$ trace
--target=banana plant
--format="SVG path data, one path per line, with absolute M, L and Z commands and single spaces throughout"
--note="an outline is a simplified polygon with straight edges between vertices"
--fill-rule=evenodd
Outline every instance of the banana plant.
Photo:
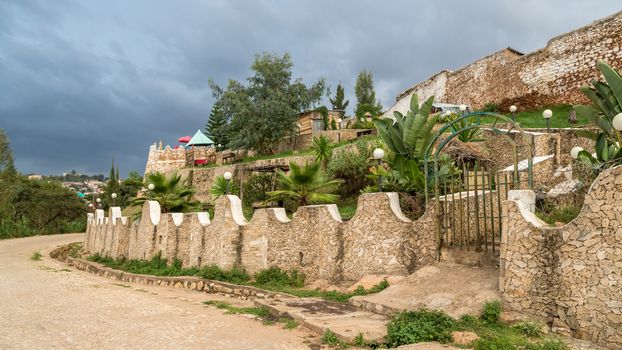
M 598 132 L 585 131 L 580 134 L 595 139 L 595 157 L 587 151 L 583 151 L 579 153 L 578 157 L 589 162 L 596 168 L 602 169 L 615 165 L 622 164 L 622 137 L 619 131 L 615 130 L 613 126 L 613 118 L 622 112 L 622 76 L 614 69 L 602 61 L 598 61 L 596 66 L 605 79 L 605 82 L 594 80 L 591 82 L 592 86 L 584 86 L 580 89 L 591 101 L 593 105 L 576 105 L 573 107 L 577 114 L 587 117 L 592 123 L 600 129 Z

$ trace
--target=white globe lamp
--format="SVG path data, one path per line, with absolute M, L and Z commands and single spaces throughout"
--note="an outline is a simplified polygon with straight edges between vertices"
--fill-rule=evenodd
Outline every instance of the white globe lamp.
M 152 191 L 155 189 L 155 185 L 152 183 L 151 182 L 148 186 L 148 189 Z
M 613 128 L 618 131 L 622 131 L 622 113 L 620 113 L 613 117 L 612 124 Z

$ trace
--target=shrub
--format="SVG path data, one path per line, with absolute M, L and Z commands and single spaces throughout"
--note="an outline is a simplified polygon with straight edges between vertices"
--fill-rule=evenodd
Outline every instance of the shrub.
M 367 176 L 369 166 L 367 152 L 363 153 L 360 150 L 356 152 L 342 152 L 334 155 L 328 164 L 328 173 L 331 178 L 345 180 L 339 188 L 339 193 L 342 199 L 358 195 L 362 189 L 373 183 Z
M 227 282 L 237 284 L 245 284 L 250 280 L 250 276 L 246 272 L 244 269 L 238 268 L 233 268 L 230 270 L 224 270 L 216 265 L 209 265 L 205 266 L 198 271 L 197 275 L 202 278 Z
M 490 103 L 486 103 L 482 110 L 484 112 L 488 112 L 497 113 L 500 111 L 499 106 L 497 103 L 489 102 Z
M 541 335 L 542 334 L 541 327 L 537 323 L 531 322 L 520 322 L 511 327 L 516 330 L 522 334 L 529 337 L 537 337 Z
M 254 276 L 255 283 L 260 285 L 286 286 L 291 287 L 300 287 L 304 286 L 305 275 L 295 270 L 288 272 L 284 271 L 277 267 L 273 267 L 257 272 Z
M 485 322 L 491 324 L 498 323 L 501 314 L 502 308 L 500 301 L 492 301 L 486 303 L 483 310 L 482 314 L 480 318 Z
M 265 201 L 267 197 L 266 193 L 272 190 L 274 179 L 272 174 L 255 174 L 246 179 L 243 185 L 243 203 L 246 208 L 252 208 L 254 202 L 261 202 Z
M 336 334 L 329 329 L 327 329 L 324 333 L 320 341 L 324 344 L 335 345 L 340 343 L 339 339 L 337 338 Z
M 410 344 L 419 342 L 436 341 L 444 343 L 452 340 L 451 331 L 455 324 L 454 320 L 444 312 L 424 309 L 414 311 L 408 311 L 400 313 L 391 320 L 387 327 L 387 345 L 391 347 L 395 347 L 406 344 Z
M 366 345 L 364 338 L 362 333 L 358 333 L 358 335 L 354 338 L 353 343 L 353 345 L 360 347 L 362 347 Z
M 38 261 L 41 260 L 42 256 L 40 253 L 41 252 L 35 252 L 32 254 L 30 259 L 34 261 Z

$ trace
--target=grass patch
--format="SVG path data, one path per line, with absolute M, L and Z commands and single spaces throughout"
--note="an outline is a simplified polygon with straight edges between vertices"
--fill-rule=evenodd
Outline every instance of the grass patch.
M 33 253 L 30 258 L 30 259 L 34 261 L 38 261 L 42 260 L 42 254 L 41 256 L 40 252 L 33 252 Z
M 226 310 L 226 314 L 243 314 L 254 315 L 258 317 L 263 318 L 267 317 L 270 315 L 267 309 L 263 307 L 259 308 L 255 307 L 236 307 L 228 303 L 221 301 L 204 301 L 203 304 L 213 306 L 220 309 Z
M 339 345 L 341 342 L 338 338 L 336 334 L 329 329 L 327 329 L 322 336 L 321 341 L 323 344 L 332 345 Z
M 83 243 L 81 242 L 77 242 L 70 244 L 71 247 L 68 252 L 68 256 L 75 258 L 79 257 L 79 253 L 81 250 L 83 246 Z
M 340 215 L 343 220 L 348 220 L 352 218 L 355 214 L 357 209 L 358 200 L 358 196 L 356 197 L 348 198 L 339 203 L 338 202 L 338 207 Z
M 99 263 L 108 267 L 132 273 L 160 276 L 196 276 L 206 279 L 251 286 L 275 292 L 285 293 L 300 297 L 315 297 L 343 303 L 347 302 L 350 297 L 357 295 L 366 295 L 380 292 L 390 285 L 385 279 L 370 289 L 359 288 L 352 293 L 343 293 L 335 291 L 327 291 L 304 289 L 305 275 L 296 271 L 287 272 L 277 268 L 271 268 L 260 271 L 252 277 L 244 270 L 239 268 L 224 270 L 215 265 L 200 267 L 182 268 L 181 260 L 175 259 L 171 265 L 167 265 L 167 260 L 162 258 L 159 253 L 149 260 L 136 260 L 114 259 L 96 254 L 86 258 L 87 260 Z
M 550 225 L 554 225 L 557 221 L 565 224 L 571 221 L 579 215 L 581 208 L 577 206 L 566 206 L 564 207 L 553 207 L 547 210 L 543 210 L 538 207 L 535 213 L 539 218 Z
M 522 322 L 512 326 L 500 322 L 501 304 L 497 302 L 490 302 L 485 305 L 481 315 L 477 317 L 466 315 L 457 320 L 440 311 L 422 310 L 403 312 L 393 317 L 387 328 L 387 341 L 386 346 L 395 347 L 402 345 L 421 342 L 435 341 L 443 343 L 449 343 L 453 341 L 451 334 L 454 331 L 468 331 L 476 333 L 480 338 L 469 345 L 476 350 L 568 350 L 567 345 L 553 336 L 544 336 L 541 331 L 540 325 L 532 322 Z
M 521 111 L 516 114 L 516 121 L 524 128 L 546 128 L 546 120 L 543 118 L 542 113 L 545 109 L 549 109 L 554 113 L 550 120 L 550 128 L 568 128 L 582 126 L 589 124 L 589 120 L 583 116 L 577 115 L 577 124 L 570 124 L 568 121 L 569 114 L 572 109 L 572 105 L 553 105 L 530 111 Z M 489 117 L 485 117 L 481 119 L 483 123 L 493 123 L 496 118 Z M 500 113 L 510 118 L 513 116 L 508 112 Z
M 283 323 L 283 329 L 294 329 L 298 327 L 298 322 L 294 320 L 290 319 L 281 319 L 278 321 Z

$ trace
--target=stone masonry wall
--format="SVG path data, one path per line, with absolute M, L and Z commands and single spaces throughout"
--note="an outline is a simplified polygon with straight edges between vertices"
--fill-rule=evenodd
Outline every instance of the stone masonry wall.
M 587 195 L 581 212 L 578 217 L 563 227 L 548 227 L 529 210 L 526 201 L 515 200 L 504 202 L 504 220 L 501 249 L 501 265 L 500 288 L 505 302 L 510 308 L 540 316 L 552 325 L 554 330 L 614 348 L 622 348 L 622 166 L 603 171 L 594 182 Z
M 126 217 L 109 220 L 103 216 L 103 212 L 89 216 L 84 246 L 87 251 L 115 258 L 148 259 L 158 254 L 170 261 L 180 258 L 183 266 L 201 266 L 215 264 L 226 270 L 239 265 L 252 273 L 271 267 L 278 267 L 284 270 L 297 270 L 306 274 L 308 283 L 318 279 L 335 281 L 344 280 L 355 280 L 367 274 L 405 274 L 434 261 L 436 254 L 436 239 L 434 231 L 434 214 L 427 213 L 414 223 L 403 216 L 396 193 L 376 193 L 362 195 L 359 199 L 359 209 L 352 220 L 343 223 L 336 205 L 317 205 L 300 207 L 291 220 L 287 217 L 283 208 L 258 209 L 249 222 L 244 219 L 240 199 L 236 196 L 223 196 L 217 199 L 213 221 L 207 213 L 161 213 L 157 202 L 148 201 L 144 204 L 140 221 L 132 224 Z
M 622 69 L 622 11 L 576 30 L 551 39 L 543 49 L 522 56 L 512 49 L 502 50 L 470 64 L 454 72 L 440 73 L 408 89 L 397 97 L 395 105 L 386 112 L 391 116 L 394 109 L 404 113 L 408 108 L 408 102 L 413 93 L 417 93 L 420 98 L 435 95 L 437 101 L 452 103 L 465 103 L 476 109 L 483 107 L 488 102 L 500 103 L 500 109 L 506 111 L 512 103 L 522 109 L 530 109 L 547 105 L 565 103 L 573 104 L 589 102 L 579 90 L 581 86 L 588 84 L 591 80 L 601 78 L 596 68 L 596 62 L 601 59 L 618 70 Z

